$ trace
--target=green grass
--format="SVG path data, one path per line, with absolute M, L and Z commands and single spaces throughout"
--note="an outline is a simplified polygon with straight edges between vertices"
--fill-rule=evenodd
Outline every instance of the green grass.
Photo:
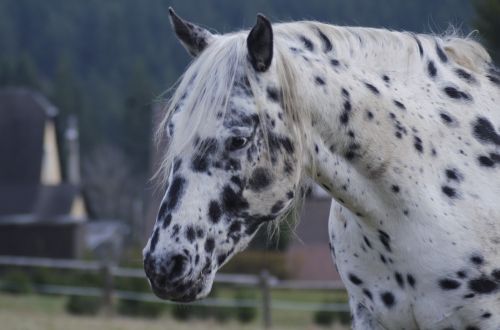
M 305 303 L 321 303 L 325 300 L 340 303 L 347 303 L 348 299 L 347 292 L 343 290 L 330 291 L 328 290 L 296 290 L 274 289 L 271 292 L 272 299 L 279 300 L 284 300 Z M 235 292 L 241 289 L 218 286 L 215 287 L 218 297 L 229 298 L 234 297 Z M 254 291 L 257 298 L 260 298 L 260 290 L 256 289 L 250 289 L 246 288 L 240 290 L 247 290 Z
M 64 330 L 68 329 L 77 330 L 99 329 L 126 330 L 145 329 L 154 330 L 158 329 L 191 330 L 214 330 L 218 329 L 225 330 L 256 330 L 262 328 L 260 314 L 252 324 L 242 325 L 233 320 L 221 325 L 213 320 L 207 320 L 183 322 L 179 322 L 172 319 L 169 313 L 164 313 L 160 318 L 155 320 L 136 318 L 130 318 L 117 315 L 107 316 L 101 314 L 96 317 L 85 317 L 68 315 L 64 308 L 68 297 L 32 295 L 15 295 L 0 293 L 0 328 L 7 330 Z M 290 329 L 323 329 L 315 326 L 312 321 L 312 312 L 273 310 L 273 330 Z M 326 294 L 319 292 L 313 292 L 302 295 L 296 292 L 273 292 L 273 298 L 286 299 L 292 296 L 308 301 Z M 347 329 L 336 325 L 332 329 Z M 227 292 L 220 292 L 219 296 L 225 296 Z
M 14 311 L 22 311 L 28 313 L 32 312 L 52 315 L 63 312 L 64 310 L 65 299 L 60 297 L 42 296 L 38 295 L 0 294 L 0 311 L 5 311 L 9 310 Z
M 331 291 L 311 290 L 307 291 L 301 290 L 271 290 L 271 296 L 272 300 L 287 301 L 297 303 L 321 304 L 325 302 L 336 303 L 347 303 L 348 299 L 346 291 Z M 286 327 L 305 328 L 309 325 L 313 324 L 313 311 L 293 311 L 278 309 L 272 309 L 272 318 L 274 324 Z M 217 297 L 230 299 L 234 297 L 236 288 L 221 287 L 217 287 Z M 255 291 L 255 299 L 260 300 L 261 296 L 260 291 L 256 289 L 252 289 Z M 262 316 L 261 310 L 259 308 L 257 318 L 260 320 Z

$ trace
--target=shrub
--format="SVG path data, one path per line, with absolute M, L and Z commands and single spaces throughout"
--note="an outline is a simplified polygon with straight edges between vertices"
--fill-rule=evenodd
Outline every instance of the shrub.
M 194 318 L 204 320 L 210 318 L 213 314 L 215 307 L 210 306 L 194 305 L 190 306 L 191 310 L 191 311 Z
M 234 317 L 234 308 L 230 307 L 219 306 L 215 307 L 214 306 L 213 314 L 212 314 L 215 320 L 221 323 L 225 323 L 226 322 L 230 319 Z
M 102 287 L 102 276 L 97 273 L 84 272 L 76 270 L 69 270 L 65 269 L 63 270 L 44 268 L 30 270 L 31 277 L 34 283 L 41 285 L 52 285 L 50 284 L 59 285 L 73 286 L 94 287 Z
M 129 278 L 115 277 L 114 281 L 114 285 L 117 290 L 129 291 L 136 292 L 143 292 L 150 293 L 151 291 L 150 285 L 146 279 L 133 278 Z
M 10 293 L 21 294 L 32 293 L 34 290 L 32 282 L 30 276 L 25 272 L 19 270 L 15 270 L 17 271 L 12 271 L 8 273 L 3 277 L 3 281 L 2 290 Z
M 335 313 L 331 311 L 319 310 L 314 313 L 314 322 L 319 325 L 324 326 L 328 326 L 332 324 L 335 319 Z
M 259 274 L 262 269 L 267 269 L 272 275 L 282 279 L 290 277 L 287 267 L 286 255 L 284 253 L 272 251 L 255 251 L 247 250 L 235 256 L 231 261 L 224 265 L 222 271 L 226 273 L 236 273 Z
M 249 323 L 253 321 L 256 317 L 257 315 L 257 311 L 256 307 L 252 306 L 253 307 L 246 307 L 238 306 L 236 309 L 236 316 L 238 320 L 242 323 Z M 254 300 L 256 296 L 254 292 L 241 290 L 236 293 L 235 298 L 237 300 Z
M 73 295 L 69 297 L 69 298 L 66 304 L 65 308 L 68 313 L 76 315 L 95 315 L 99 312 L 101 305 L 101 297 L 97 297 L 79 296 Z
M 351 323 L 351 316 L 349 312 L 339 312 L 338 314 L 338 318 L 339 322 L 343 325 L 350 325 Z
M 323 326 L 327 326 L 331 325 L 334 321 L 338 321 L 341 325 L 351 325 L 351 317 L 349 312 L 329 311 L 321 309 L 314 313 L 314 322 L 319 325 Z M 326 305 L 329 302 L 325 302 Z
M 134 300 L 122 299 L 118 301 L 117 312 L 122 315 L 137 317 L 156 318 L 160 316 L 166 307 L 164 303 L 156 302 L 147 302 Z
M 189 319 L 193 317 L 193 312 L 191 306 L 183 304 L 174 304 L 171 311 L 172 312 L 172 316 L 177 320 L 184 321 Z

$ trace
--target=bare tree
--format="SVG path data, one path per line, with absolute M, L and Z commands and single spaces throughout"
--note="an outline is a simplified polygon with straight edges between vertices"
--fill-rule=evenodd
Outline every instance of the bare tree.
M 94 215 L 99 218 L 104 218 L 122 220 L 128 223 L 133 223 L 133 208 L 134 202 L 137 198 L 138 179 L 133 176 L 129 161 L 125 155 L 120 149 L 108 144 L 97 146 L 83 164 L 83 188 L 91 209 Z

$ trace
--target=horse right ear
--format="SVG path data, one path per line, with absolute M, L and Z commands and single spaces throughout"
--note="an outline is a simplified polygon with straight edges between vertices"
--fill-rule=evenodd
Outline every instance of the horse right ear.
M 254 69 L 259 72 L 263 72 L 267 71 L 271 64 L 273 55 L 273 30 L 270 22 L 263 14 L 257 14 L 257 22 L 250 32 L 247 38 L 247 45 L 250 61 Z
M 182 44 L 192 57 L 197 57 L 212 41 L 214 37 L 209 31 L 190 22 L 186 21 L 179 17 L 171 7 L 169 7 L 170 22 L 178 38 Z

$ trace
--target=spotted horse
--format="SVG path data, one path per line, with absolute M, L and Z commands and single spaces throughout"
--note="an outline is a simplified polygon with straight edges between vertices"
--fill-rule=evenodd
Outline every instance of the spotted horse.
M 354 329 L 500 329 L 500 76 L 483 47 L 466 37 L 425 35 L 368 28 L 334 26 L 311 21 L 272 24 L 261 14 L 251 30 L 219 35 L 181 19 L 170 8 L 170 19 L 177 36 L 194 59 L 179 81 L 160 124 L 160 139 L 170 140 L 161 168 L 166 190 L 152 235 L 144 250 L 144 267 L 154 293 L 161 298 L 187 303 L 205 297 L 210 291 L 216 271 L 234 255 L 246 247 L 258 228 L 264 224 L 275 222 L 300 203 L 307 183 L 311 178 L 332 196 L 329 230 L 332 254 L 349 294 Z

